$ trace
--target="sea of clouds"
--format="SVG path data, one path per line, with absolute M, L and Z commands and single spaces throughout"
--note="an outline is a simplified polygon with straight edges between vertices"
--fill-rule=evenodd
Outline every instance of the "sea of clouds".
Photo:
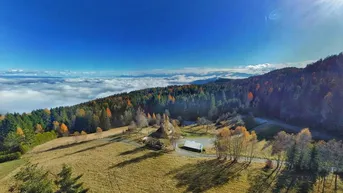
M 69 106 L 95 99 L 109 96 L 114 94 L 147 88 L 156 87 L 163 87 L 171 85 L 181 85 L 194 83 L 194 81 L 221 78 L 245 78 L 253 75 L 260 74 L 279 68 L 293 65 L 287 64 L 274 65 L 268 64 L 259 64 L 239 68 L 225 69 L 193 68 L 188 68 L 176 70 L 157 70 L 134 72 L 123 75 L 112 75 L 114 72 L 82 72 L 60 71 L 38 71 L 10 70 L 0 72 L 0 114 L 11 112 L 17 112 L 21 113 L 43 108 L 51 108 L 61 106 Z M 306 63 L 296 64 L 295 66 L 302 66 Z

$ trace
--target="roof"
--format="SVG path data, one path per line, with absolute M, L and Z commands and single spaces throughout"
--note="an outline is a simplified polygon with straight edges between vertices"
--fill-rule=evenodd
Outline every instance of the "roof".
M 186 140 L 184 144 L 184 147 L 193 149 L 197 150 L 202 151 L 203 147 L 204 146 L 200 143 L 196 143 L 198 142 Z

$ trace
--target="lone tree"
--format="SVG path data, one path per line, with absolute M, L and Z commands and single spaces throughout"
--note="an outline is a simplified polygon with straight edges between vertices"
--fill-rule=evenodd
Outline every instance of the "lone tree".
M 59 193 L 85 193 L 89 191 L 89 189 L 87 189 L 83 188 L 83 183 L 78 183 L 78 180 L 83 176 L 81 175 L 80 175 L 74 178 L 72 178 L 72 168 L 64 164 L 62 170 L 58 175 L 59 179 L 55 181 L 55 183 L 59 188 L 60 189 L 56 192 Z

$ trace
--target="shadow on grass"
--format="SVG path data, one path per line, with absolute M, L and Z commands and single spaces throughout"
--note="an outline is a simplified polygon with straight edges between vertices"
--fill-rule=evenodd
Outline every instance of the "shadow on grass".
M 150 152 L 138 157 L 130 159 L 109 167 L 108 169 L 112 169 L 116 167 L 122 167 L 132 164 L 140 162 L 147 159 L 156 158 L 163 155 L 164 154 L 168 152 L 166 151 L 156 151 L 154 152 Z
M 123 156 L 124 155 L 134 154 L 144 150 L 147 149 L 145 146 L 140 146 L 142 147 L 138 147 L 132 150 L 126 151 L 119 154 L 119 155 Z
M 256 169 L 256 171 L 254 172 L 249 173 L 248 179 L 250 184 L 250 188 L 248 189 L 248 193 L 257 193 L 270 192 L 269 188 L 270 189 L 273 183 L 277 178 L 279 174 L 281 169 L 279 168 L 271 171 L 266 169 Z M 257 175 L 253 175 L 256 173 L 257 173 Z
M 82 149 L 71 153 L 65 154 L 61 156 L 54 158 L 52 159 L 57 159 L 72 155 L 79 153 L 85 152 L 86 151 L 93 150 L 97 148 L 106 146 L 112 144 L 110 143 L 106 143 L 98 145 L 97 145 Z
M 313 186 L 315 183 L 317 179 L 315 175 L 314 175 L 310 172 L 298 172 L 286 170 L 283 170 L 278 177 L 275 185 L 273 188 L 273 193 L 286 192 L 294 191 L 303 193 L 312 192 L 313 188 Z
M 312 192 L 313 186 L 316 181 L 316 177 L 312 174 L 308 172 L 297 172 L 291 171 L 284 169 L 277 169 L 270 172 L 264 170 L 260 171 L 258 175 L 254 176 L 249 176 L 250 187 L 248 191 L 250 193 L 267 193 L 271 192 L 275 193 L 286 192 L 299 192 L 303 193 Z
M 69 144 L 56 147 L 41 151 L 40 151 L 36 153 L 41 153 L 57 150 L 64 149 L 77 146 L 80 145 L 94 141 L 95 140 L 89 140 L 87 141 L 77 142 Z
M 223 185 L 229 182 L 229 181 L 238 179 L 241 175 L 241 172 L 248 167 L 249 163 L 237 163 L 219 160 L 215 159 L 216 160 L 212 160 L 200 161 L 195 164 L 188 164 L 167 174 L 174 176 L 174 179 L 178 180 L 177 187 L 187 186 L 187 192 L 204 192 L 214 187 Z

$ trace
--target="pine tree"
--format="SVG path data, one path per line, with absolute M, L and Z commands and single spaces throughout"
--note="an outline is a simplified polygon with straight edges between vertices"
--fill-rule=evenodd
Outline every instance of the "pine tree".
M 78 183 L 78 180 L 83 176 L 81 175 L 80 175 L 74 178 L 72 178 L 72 168 L 64 164 L 62 170 L 58 175 L 59 179 L 55 181 L 55 183 L 59 188 L 60 189 L 56 192 L 59 193 L 85 193 L 89 191 L 89 189 L 87 189 L 83 188 L 83 183 Z
M 51 180 L 49 180 L 48 176 L 48 172 L 44 171 L 42 168 L 38 168 L 37 164 L 33 165 L 28 165 L 20 170 L 14 177 L 17 182 L 18 188 L 18 192 L 35 193 L 53 193 L 53 184 Z

